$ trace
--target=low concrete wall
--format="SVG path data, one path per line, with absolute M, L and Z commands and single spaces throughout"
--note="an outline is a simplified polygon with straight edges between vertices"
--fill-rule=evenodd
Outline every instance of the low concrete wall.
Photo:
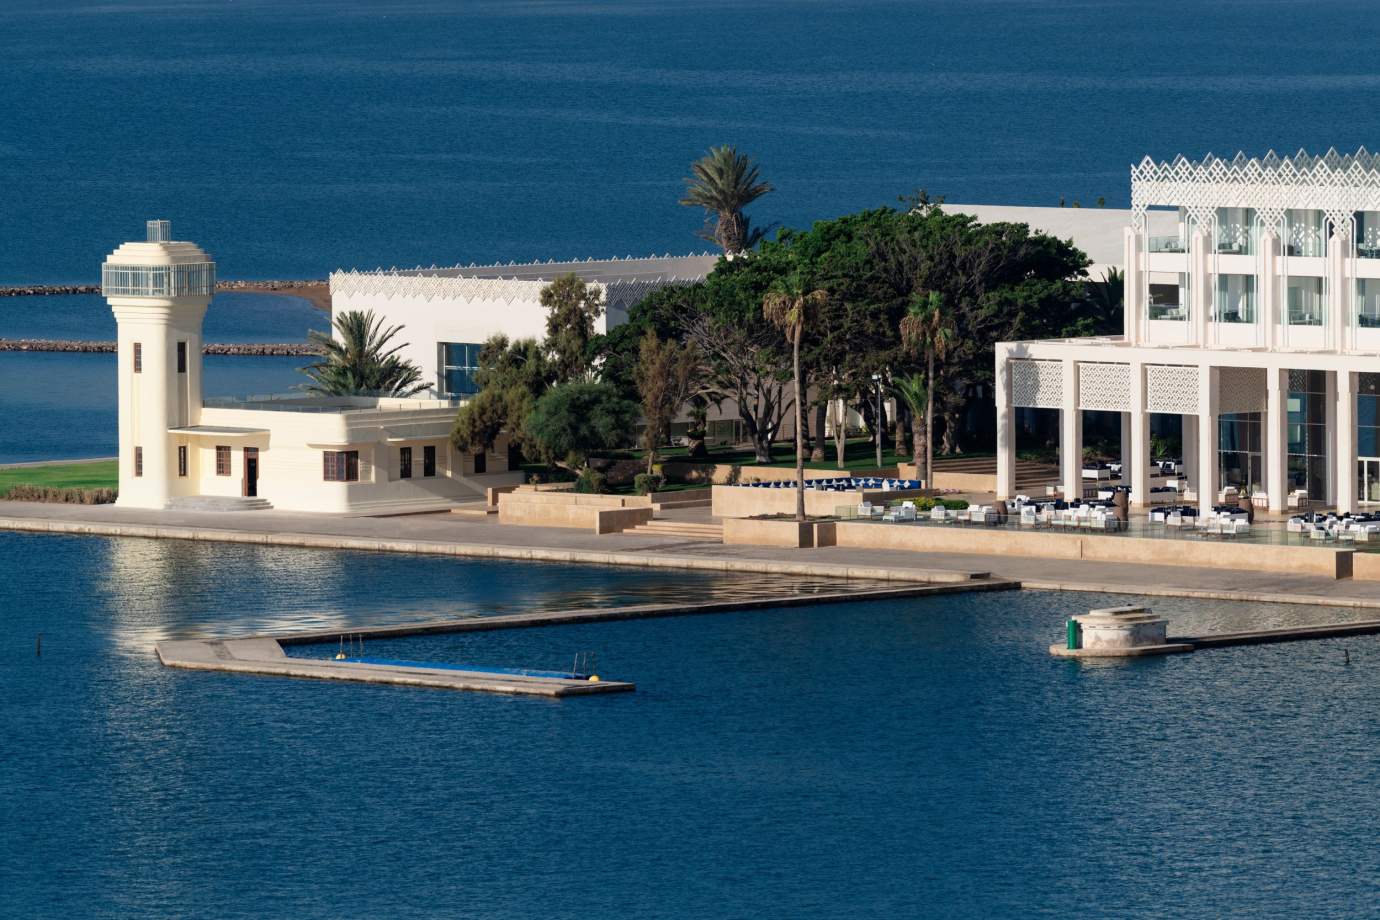
M 783 520 L 742 518 L 730 518 L 723 521 L 723 543 L 730 545 L 756 545 L 798 548 L 807 548 L 815 545 L 813 523 Z
M 841 521 L 834 526 L 837 546 L 947 553 L 965 553 L 1059 559 L 1083 559 L 1099 561 L 1317 575 L 1337 579 L 1353 577 L 1353 550 L 1347 549 L 1305 547 L 1219 541 L 1199 541 L 1087 535 L 1046 532 L 1021 532 L 980 528 L 894 525 Z
M 1357 580 L 1374 581 L 1380 581 L 1380 553 L 1356 552 L 1352 558 L 1353 572 L 1352 577 Z
M 955 490 L 965 492 L 996 492 L 996 473 L 987 474 L 982 473 L 951 471 L 936 469 L 934 475 L 934 481 L 931 485 L 938 490 Z M 919 472 L 916 464 L 902 463 L 898 465 L 898 477 L 905 479 L 920 479 Z
M 711 515 L 721 518 L 742 518 L 775 514 L 795 515 L 796 507 L 796 491 L 789 488 L 767 488 L 726 485 L 714 485 L 711 491 Z M 924 497 L 931 493 L 919 490 L 900 491 L 860 490 L 836 492 L 805 490 L 805 509 L 807 516 L 816 517 L 834 516 L 840 507 L 854 507 L 864 501 L 879 503 Z
M 517 492 L 498 495 L 498 514 L 500 523 L 540 526 L 568 527 L 592 530 L 596 533 L 612 533 L 651 520 L 654 512 L 649 497 L 588 494 L 565 492 Z

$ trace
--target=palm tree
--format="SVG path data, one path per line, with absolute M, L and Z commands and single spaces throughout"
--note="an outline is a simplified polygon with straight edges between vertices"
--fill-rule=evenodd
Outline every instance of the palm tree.
M 400 326 L 385 328 L 372 311 L 345 311 L 334 317 L 335 336 L 315 330 L 309 332 L 309 340 L 323 349 L 324 357 L 300 369 L 312 380 L 304 389 L 317 394 L 336 396 L 367 395 L 375 396 L 408 397 L 428 388 L 417 365 L 396 355 L 408 342 L 388 347 L 391 340 L 404 327 Z
M 914 353 L 924 353 L 926 367 L 925 432 L 925 484 L 932 488 L 933 478 L 933 418 L 935 367 L 936 359 L 943 359 L 952 340 L 954 332 L 940 292 L 934 291 L 928 292 L 920 291 L 912 295 L 909 311 L 899 324 L 903 345 Z
M 803 397 L 800 364 L 800 347 L 805 329 L 813 323 L 819 309 L 827 300 L 827 292 L 816 288 L 801 272 L 793 272 L 775 283 L 763 299 L 763 315 L 766 320 L 785 334 L 792 347 L 795 397 L 796 498 L 796 521 L 805 522 L 803 474 L 804 466 L 803 439 Z
M 925 376 L 919 372 L 906 376 L 893 379 L 891 387 L 892 394 L 909 408 L 912 419 L 917 421 L 923 418 L 929 390 Z M 923 466 L 925 453 L 924 448 L 925 440 L 921 437 L 922 425 L 912 422 L 912 456 L 918 475 Z
M 748 219 L 743 213 L 743 208 L 763 195 L 773 190 L 771 184 L 760 180 L 759 167 L 745 154 L 741 154 L 731 145 L 710 148 L 705 156 L 691 164 L 692 176 L 686 178 L 686 195 L 678 202 L 685 206 L 702 208 L 716 219 L 713 232 L 705 235 L 730 255 L 745 251 L 763 235 L 760 230 L 751 230 Z

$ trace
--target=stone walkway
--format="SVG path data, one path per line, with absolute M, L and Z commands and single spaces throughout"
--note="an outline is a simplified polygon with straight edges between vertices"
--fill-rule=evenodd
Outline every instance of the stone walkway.
M 735 546 L 647 534 L 596 535 L 582 530 L 504 525 L 494 520 L 445 513 L 377 518 L 357 518 L 272 511 L 219 513 L 125 509 L 112 507 L 0 502 L 0 530 L 43 530 L 296 545 L 650 567 L 682 567 L 714 570 L 913 581 L 954 582 L 985 574 L 1018 581 L 1030 588 L 1329 605 L 1380 608 L 1380 584 L 1283 573 L 1276 574 L 1124 563 L 839 548 L 801 549 Z

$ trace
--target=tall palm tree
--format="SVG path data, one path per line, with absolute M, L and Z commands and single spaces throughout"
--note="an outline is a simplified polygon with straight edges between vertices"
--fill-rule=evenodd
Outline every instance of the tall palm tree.
M 933 420 L 935 369 L 936 359 L 943 360 L 954 335 L 952 323 L 945 308 L 942 294 L 936 291 L 926 292 L 920 291 L 913 294 L 906 316 L 900 321 L 900 332 L 903 345 L 914 354 L 923 353 L 926 366 L 925 434 L 925 480 L 928 487 L 933 488 Z
M 312 380 L 304 389 L 317 394 L 337 396 L 361 395 L 407 397 L 426 389 L 419 367 L 396 354 L 409 343 L 402 343 L 389 347 L 391 340 L 404 327 L 396 326 L 385 328 L 372 311 L 345 311 L 334 317 L 335 336 L 315 330 L 309 332 L 309 339 L 324 351 L 323 358 L 300 369 Z
M 894 378 L 891 387 L 892 394 L 909 408 L 913 420 L 922 419 L 926 408 L 929 389 L 924 374 L 915 373 L 908 376 Z M 912 455 L 918 476 L 924 465 L 924 452 L 925 439 L 921 437 L 921 425 L 912 423 Z
M 702 208 L 716 219 L 715 227 L 709 237 L 731 256 L 750 247 L 763 234 L 752 229 L 742 209 L 763 195 L 773 190 L 771 184 L 760 180 L 759 168 L 747 154 L 740 154 L 731 144 L 710 148 L 705 156 L 691 164 L 692 176 L 686 178 L 686 195 L 680 201 L 681 205 Z
M 801 272 L 793 272 L 775 283 L 763 299 L 763 314 L 765 319 L 784 334 L 792 347 L 795 400 L 796 492 L 796 521 L 806 521 L 805 512 L 803 476 L 804 464 L 803 439 L 803 397 L 800 364 L 800 347 L 805 329 L 813 324 L 818 311 L 827 301 L 827 292 L 817 289 Z

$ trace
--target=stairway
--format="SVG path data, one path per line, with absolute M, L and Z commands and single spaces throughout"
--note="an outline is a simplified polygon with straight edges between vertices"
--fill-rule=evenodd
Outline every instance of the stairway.
M 721 523 L 704 523 L 669 520 L 653 520 L 622 531 L 626 534 L 678 537 L 709 542 L 723 542 L 723 528 Z
M 271 510 L 273 506 L 266 499 L 230 496 L 183 496 L 172 499 L 168 506 L 168 510 L 181 511 L 216 512 L 254 511 Z

